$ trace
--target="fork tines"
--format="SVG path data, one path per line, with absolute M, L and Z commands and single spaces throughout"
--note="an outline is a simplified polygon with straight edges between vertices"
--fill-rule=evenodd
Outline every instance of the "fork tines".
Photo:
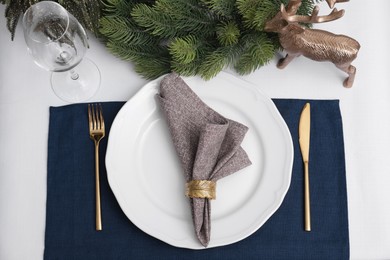
M 100 103 L 98 104 L 88 104 L 88 111 L 89 123 L 89 127 L 90 131 L 96 130 L 103 129 L 105 128 L 103 116 L 102 111 L 102 107 Z

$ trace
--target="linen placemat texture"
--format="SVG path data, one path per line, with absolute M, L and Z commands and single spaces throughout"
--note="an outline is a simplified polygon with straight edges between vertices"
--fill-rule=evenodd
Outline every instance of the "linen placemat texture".
M 79 104 L 50 108 L 48 151 L 47 204 L 44 259 L 237 259 L 349 259 L 349 245 L 347 199 L 342 122 L 338 100 L 306 100 L 276 99 L 275 103 L 288 126 L 292 135 L 295 153 L 290 187 L 281 206 L 261 228 L 246 239 L 228 246 L 198 250 L 193 250 L 173 247 L 144 233 L 129 221 L 120 208 L 108 184 L 103 160 L 100 161 L 103 230 L 99 232 L 95 231 L 94 160 L 94 144 L 89 138 L 87 104 Z M 303 164 L 298 141 L 298 124 L 302 107 L 309 101 L 311 105 L 311 135 L 310 168 L 311 208 L 312 232 L 305 232 L 303 226 Z M 115 116 L 124 103 L 120 102 L 102 103 L 107 133 Z M 104 138 L 100 145 L 100 158 L 104 158 L 108 138 Z

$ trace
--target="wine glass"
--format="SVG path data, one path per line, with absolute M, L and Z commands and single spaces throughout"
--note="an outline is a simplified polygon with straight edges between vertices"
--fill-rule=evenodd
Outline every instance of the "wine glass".
M 24 35 L 28 50 L 37 65 L 51 72 L 51 83 L 54 93 L 60 98 L 68 102 L 77 102 L 84 101 L 92 97 L 98 91 L 100 84 L 100 72 L 96 65 L 89 59 L 83 58 L 88 47 L 87 35 L 84 29 L 73 15 L 56 2 L 48 1 L 43 1 L 35 4 L 28 8 L 23 17 L 23 21 Z

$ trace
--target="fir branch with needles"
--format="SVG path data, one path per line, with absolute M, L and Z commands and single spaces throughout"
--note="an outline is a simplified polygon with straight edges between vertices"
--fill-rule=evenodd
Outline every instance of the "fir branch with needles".
M 98 37 L 98 28 L 101 11 L 100 1 L 80 0 L 59 0 L 53 2 L 57 2 L 61 5 L 76 17 L 81 24 L 88 30 L 92 31 Z M 28 8 L 32 5 L 43 0 L 0 0 L 0 4 L 1 3 L 6 5 L 5 15 L 7 22 L 7 27 L 11 34 L 11 39 L 13 40 L 15 36 L 15 31 L 20 18 Z
M 202 1 L 210 10 L 212 12 L 219 16 L 229 18 L 233 18 L 236 12 L 235 8 L 236 2 L 236 0 L 202 0 Z
M 240 36 L 240 30 L 238 26 L 235 21 L 230 21 L 226 22 L 222 22 L 219 26 L 218 24 L 216 31 L 217 38 L 219 42 L 222 46 L 226 46 L 233 45 L 237 43 L 238 43 Z
M 132 10 L 131 15 L 135 22 L 152 34 L 161 37 L 174 37 L 200 33 L 206 34 L 212 32 L 216 19 L 214 16 L 209 13 L 204 11 L 205 9 L 195 0 L 157 0 L 154 5 L 140 4 L 136 5 Z
M 242 42 L 245 46 L 243 49 L 243 51 L 237 61 L 234 65 L 235 70 L 242 75 L 248 74 L 265 65 L 274 57 L 276 49 L 272 39 L 268 38 L 265 33 L 257 34 L 247 35 L 242 38 Z
M 177 61 L 180 64 L 187 64 L 193 61 L 198 55 L 197 56 L 198 48 L 197 40 L 193 35 L 189 35 L 181 38 L 175 38 L 170 44 L 168 48 L 173 60 Z
M 251 29 L 255 29 L 260 31 L 264 28 L 265 23 L 268 19 L 273 17 L 278 11 L 280 7 L 280 3 L 278 1 L 266 0 L 262 1 L 254 0 L 237 0 L 237 8 L 240 15 L 242 16 L 245 27 Z
M 249 74 L 267 64 L 281 47 L 275 34 L 263 32 L 266 21 L 273 17 L 280 9 L 281 4 L 287 4 L 289 0 L 161 0 L 149 1 L 103 0 L 103 17 L 100 21 L 100 32 L 107 43 L 108 49 L 118 56 L 132 61 L 135 65 L 137 72 L 148 79 L 152 79 L 159 76 L 164 72 L 174 71 L 182 75 L 188 76 L 199 75 L 206 79 L 212 78 L 225 68 L 232 67 L 241 75 Z M 303 0 L 298 14 L 306 15 L 310 14 L 315 4 L 321 0 Z
M 212 78 L 225 68 L 232 67 L 240 74 L 245 75 L 267 64 L 281 47 L 275 34 L 263 32 L 267 20 L 273 17 L 280 9 L 281 4 L 288 4 L 289 0 L 131 0 L 100 0 L 96 1 L 84 0 L 55 0 L 73 14 L 82 24 L 85 28 L 93 32 L 106 45 L 108 50 L 118 57 L 132 62 L 137 73 L 149 79 L 155 78 L 165 73 L 175 71 L 185 76 L 199 75 L 206 79 Z M 7 20 L 7 26 L 13 40 L 18 21 L 28 7 L 42 0 L 0 0 L 1 3 L 6 5 L 5 15 Z M 308 15 L 313 11 L 314 5 L 324 0 L 303 0 L 297 14 Z

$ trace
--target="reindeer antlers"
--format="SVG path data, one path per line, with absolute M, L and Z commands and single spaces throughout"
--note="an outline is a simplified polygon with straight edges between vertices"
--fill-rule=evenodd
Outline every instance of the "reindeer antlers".
M 312 12 L 311 16 L 295 15 L 290 15 L 286 10 L 284 4 L 281 4 L 281 12 L 283 19 L 284 19 L 289 22 L 293 22 L 314 23 L 320 23 L 332 21 L 341 18 L 344 14 L 344 10 L 337 10 L 336 8 L 332 10 L 332 11 L 329 15 L 323 16 L 318 16 L 319 10 L 319 6 L 315 6 L 315 7 Z M 331 1 L 335 3 L 336 2 L 344 1 L 344 2 L 349 0 L 327 0 L 328 4 Z
M 329 7 L 332 8 L 333 8 L 336 3 L 347 2 L 350 0 L 326 0 L 326 3 L 327 1 Z

